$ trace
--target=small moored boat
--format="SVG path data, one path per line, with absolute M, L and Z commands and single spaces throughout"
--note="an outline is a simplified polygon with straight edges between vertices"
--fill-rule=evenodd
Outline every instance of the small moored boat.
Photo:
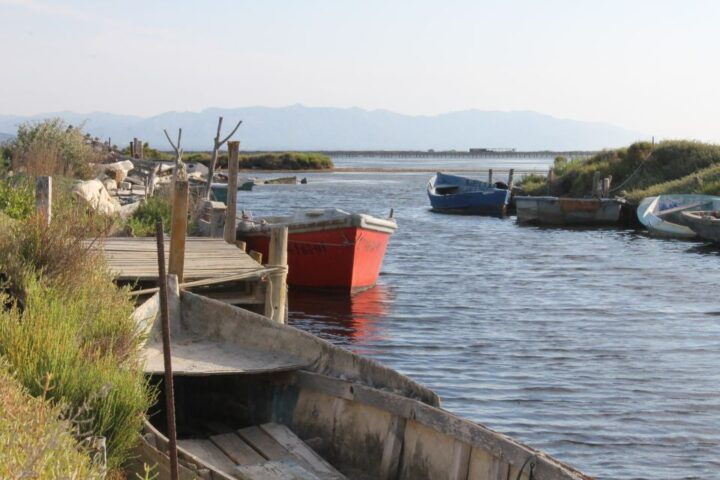
M 492 184 L 478 180 L 452 175 L 445 174 L 438 172 L 430 179 L 427 189 L 428 196 L 431 204 L 432 210 L 441 212 L 454 213 L 505 215 L 511 195 L 510 191 L 505 184 L 500 182 Z
M 374 361 L 335 346 L 309 334 L 236 307 L 171 287 L 168 293 L 171 327 L 180 477 L 216 480 L 321 479 L 501 479 L 584 480 L 590 478 L 544 453 L 521 444 L 508 437 L 442 410 L 435 392 Z M 164 402 L 160 401 L 146 423 L 131 471 L 142 471 L 142 464 L 155 465 L 159 480 L 169 479 L 168 439 Z M 146 371 L 162 391 L 163 358 L 157 294 L 136 310 L 135 318 L 149 335 L 144 351 Z
M 644 198 L 637 208 L 637 215 L 639 220 L 648 230 L 652 235 L 683 239 L 690 239 L 697 238 L 698 234 L 686 225 L 682 212 L 692 210 L 720 210 L 720 197 L 704 195 L 682 194 L 670 194 Z
M 720 211 L 715 210 L 711 211 L 686 211 L 682 212 L 682 216 L 684 223 L 696 233 L 701 239 L 712 242 L 720 243 Z
M 282 177 L 267 179 L 255 179 L 255 183 L 259 185 L 285 184 L 297 184 L 298 180 L 296 176 L 289 177 Z
M 527 224 L 562 226 L 593 226 L 614 225 L 618 223 L 624 200 L 605 198 L 570 198 L 519 196 L 515 198 L 518 223 Z
M 212 199 L 219 202 L 226 203 L 227 199 L 228 183 L 211 183 L 211 189 Z M 254 185 L 254 181 L 252 179 L 240 178 L 239 177 L 238 182 L 237 191 L 251 191 Z
M 305 287 L 346 289 L 355 292 L 374 286 L 379 274 L 389 239 L 398 227 L 393 218 L 383 219 L 364 214 L 351 213 L 338 209 L 317 209 L 299 212 L 288 216 L 271 216 L 254 219 L 245 213 L 237 226 L 237 239 L 246 242 L 248 250 L 261 252 L 264 260 L 268 258 L 271 227 L 288 226 L 288 284 Z

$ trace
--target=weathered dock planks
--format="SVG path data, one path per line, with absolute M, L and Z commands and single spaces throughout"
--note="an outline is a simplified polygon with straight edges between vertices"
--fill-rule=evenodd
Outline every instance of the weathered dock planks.
M 184 280 L 189 281 L 228 277 L 245 273 L 256 273 L 260 276 L 266 273 L 266 269 L 246 253 L 235 246 L 227 243 L 221 238 L 187 237 L 185 248 L 184 271 Z M 132 238 L 107 238 L 93 245 L 93 248 L 101 248 L 105 255 L 110 269 L 117 277 L 117 281 L 155 281 L 158 277 L 157 252 L 155 238 L 134 237 Z M 165 240 L 167 250 L 171 241 Z

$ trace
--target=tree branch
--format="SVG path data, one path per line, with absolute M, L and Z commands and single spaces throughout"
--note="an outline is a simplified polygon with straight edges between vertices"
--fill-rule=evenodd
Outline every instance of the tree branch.
M 221 145 L 222 145 L 228 141 L 235 133 L 239 127 L 242 123 L 242 120 L 240 120 L 235 127 L 228 136 L 225 137 L 220 144 Z
M 168 141 L 177 155 L 178 149 L 178 148 L 173 142 L 170 138 L 168 133 L 166 129 L 163 129 L 164 133 Z
M 215 142 L 215 148 L 219 147 L 220 143 L 219 143 L 222 125 L 223 121 L 223 117 L 221 115 L 218 120 L 218 123 L 216 136 L 214 140 Z

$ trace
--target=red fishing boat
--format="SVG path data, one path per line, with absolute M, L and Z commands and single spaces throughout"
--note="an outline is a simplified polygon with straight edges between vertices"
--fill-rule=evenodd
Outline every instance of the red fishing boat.
M 237 229 L 237 239 L 247 242 L 247 249 L 261 252 L 265 261 L 268 257 L 271 227 L 288 226 L 288 284 L 303 287 L 347 289 L 354 293 L 374 286 L 380 271 L 389 238 L 398 227 L 393 218 L 383 219 L 364 214 L 349 213 L 339 209 L 315 209 L 301 212 L 288 216 L 254 218 L 244 213 Z

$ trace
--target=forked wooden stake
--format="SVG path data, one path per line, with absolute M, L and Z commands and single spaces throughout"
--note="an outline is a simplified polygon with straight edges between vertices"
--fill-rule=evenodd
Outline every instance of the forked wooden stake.
M 179 480 L 177 448 L 177 437 L 175 419 L 175 412 L 174 389 L 171 356 L 170 331 L 168 307 L 167 278 L 165 268 L 164 237 L 162 220 L 158 220 L 156 224 L 156 233 L 158 260 L 158 275 L 160 291 L 160 308 L 162 328 L 163 353 L 164 359 L 164 375 L 166 408 L 168 431 L 171 480 Z

